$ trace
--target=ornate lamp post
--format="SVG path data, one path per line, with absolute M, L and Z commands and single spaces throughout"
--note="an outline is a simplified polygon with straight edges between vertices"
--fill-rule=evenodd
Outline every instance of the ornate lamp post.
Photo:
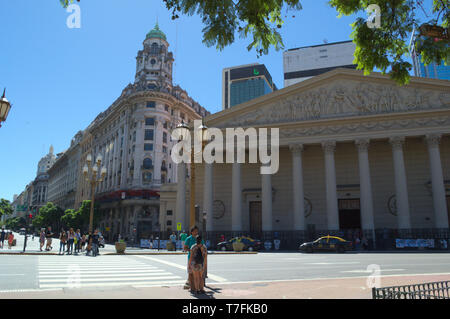
M 91 154 L 88 154 L 86 159 L 87 163 L 83 168 L 83 173 L 86 181 L 90 183 L 91 187 L 91 197 L 90 214 L 89 229 L 89 233 L 93 234 L 93 221 L 95 192 L 95 188 L 98 183 L 102 182 L 104 177 L 106 174 L 106 167 L 101 168 L 102 156 L 99 154 L 96 159 L 96 161 L 92 166 L 92 158 Z M 99 172 L 100 174 L 100 178 L 98 178 Z
M 11 108 L 11 103 L 6 99 L 5 94 L 6 89 L 4 89 L 2 97 L 0 99 L 0 128 L 2 122 L 6 121 L 8 114 Z
M 191 171 L 190 178 L 190 229 L 196 224 L 195 215 L 195 165 L 194 160 L 195 156 L 194 151 L 194 142 L 191 145 L 191 160 L 190 167 Z M 194 128 L 194 138 L 199 141 L 201 141 L 201 152 L 203 155 L 203 150 L 205 145 L 209 140 L 208 127 L 204 124 L 202 118 L 202 123 L 196 131 Z M 187 140 L 187 136 L 184 135 L 190 134 L 189 127 L 183 122 L 176 126 L 178 128 L 182 128 L 186 129 L 182 135 L 183 140 Z

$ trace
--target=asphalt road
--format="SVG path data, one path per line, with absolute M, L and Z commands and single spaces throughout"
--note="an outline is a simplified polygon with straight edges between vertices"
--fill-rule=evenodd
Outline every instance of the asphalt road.
M 0 255 L 0 292 L 69 288 L 80 288 L 92 290 L 119 286 L 140 287 L 182 286 L 186 279 L 187 255 L 129 256 L 106 255 L 95 257 L 81 256 L 54 256 Z M 364 277 L 374 274 L 374 269 L 379 269 L 382 276 L 428 274 L 450 274 L 450 253 L 347 253 L 343 254 L 327 253 L 306 254 L 293 252 L 291 253 L 262 253 L 251 255 L 210 255 L 208 261 L 208 283 L 230 284 L 251 282 L 256 283 L 298 280 L 307 279 Z

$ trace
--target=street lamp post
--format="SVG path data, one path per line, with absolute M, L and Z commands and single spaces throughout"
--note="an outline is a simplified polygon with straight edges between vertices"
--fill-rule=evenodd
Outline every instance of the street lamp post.
M 102 156 L 99 154 L 96 159 L 96 162 L 92 164 L 92 158 L 91 154 L 88 154 L 86 159 L 87 163 L 83 168 L 83 173 L 86 181 L 90 183 L 91 187 L 91 201 L 90 210 L 89 229 L 89 233 L 93 234 L 93 222 L 94 206 L 95 192 L 95 188 L 98 183 L 102 182 L 106 174 L 106 167 L 101 168 Z M 100 170 L 100 178 L 97 177 Z M 88 176 L 89 172 L 91 172 L 89 178 Z
M 195 165 L 194 161 L 195 157 L 194 150 L 194 142 L 191 145 L 191 160 L 190 167 L 191 171 L 190 176 L 190 229 L 195 226 L 196 222 L 195 215 Z M 193 137 L 201 142 L 201 154 L 203 154 L 204 146 L 209 140 L 209 136 L 207 131 L 208 127 L 204 124 L 202 119 L 202 124 L 198 127 L 197 131 L 194 127 L 194 132 L 198 135 Z M 182 121 L 176 128 L 183 128 L 187 130 L 183 131 L 187 134 L 190 134 L 189 127 Z M 188 138 L 183 133 L 182 135 L 181 135 L 184 141 Z
M 11 108 L 11 103 L 6 99 L 5 94 L 6 89 L 4 89 L 2 97 L 0 99 L 0 126 L 1 128 L 1 123 L 6 121 L 8 114 Z

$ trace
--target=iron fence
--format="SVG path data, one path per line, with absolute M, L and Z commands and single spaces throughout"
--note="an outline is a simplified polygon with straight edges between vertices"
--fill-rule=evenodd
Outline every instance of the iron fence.
M 443 281 L 439 282 L 435 282 L 419 284 L 386 287 L 380 288 L 372 288 L 372 298 L 375 299 L 450 299 L 450 281 Z

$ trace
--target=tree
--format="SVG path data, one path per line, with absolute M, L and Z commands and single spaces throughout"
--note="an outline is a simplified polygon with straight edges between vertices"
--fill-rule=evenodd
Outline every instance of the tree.
M 84 200 L 82 204 L 78 210 L 70 209 L 66 210 L 64 214 L 61 218 L 61 222 L 68 228 L 74 228 L 87 229 L 89 224 L 90 212 L 90 206 L 91 200 Z M 97 225 L 101 217 L 98 207 L 94 202 L 94 217 L 93 221 L 94 229 Z
M 26 226 L 26 222 L 25 218 L 21 217 L 16 217 L 14 218 L 10 218 L 6 220 L 5 225 L 6 228 L 12 230 L 16 231 Z
M 11 205 L 10 201 L 7 200 L 3 198 L 1 199 L 0 200 L 0 217 L 4 216 L 2 215 L 8 216 L 12 214 L 14 210 L 13 209 Z
M 405 61 L 405 57 L 408 53 L 409 38 L 414 29 L 418 30 L 422 24 L 426 22 L 440 29 L 444 34 L 440 37 L 424 37 L 419 39 L 416 44 L 416 52 L 421 56 L 423 63 L 428 64 L 433 62 L 449 64 L 450 60 L 450 53 L 449 40 L 450 0 L 434 0 L 430 9 L 424 7 L 424 0 L 329 0 L 329 5 L 337 10 L 340 16 L 345 15 L 356 15 L 366 12 L 370 5 L 376 5 L 380 8 L 381 18 L 379 27 L 370 28 L 364 18 L 357 18 L 352 25 L 353 30 L 351 37 L 356 45 L 355 58 L 354 62 L 367 75 L 376 68 L 381 70 L 383 74 L 388 73 L 390 77 L 400 84 L 409 83 L 411 64 Z M 282 10 L 286 9 L 285 18 L 289 10 L 302 10 L 300 0 L 243 0 L 239 1 L 227 0 L 163 0 L 168 10 L 172 12 L 172 19 L 178 19 L 180 14 L 192 15 L 199 14 L 205 26 L 203 30 L 203 42 L 208 46 L 215 46 L 219 51 L 234 42 L 236 33 L 245 39 L 251 34 L 253 38 L 247 49 L 256 49 L 257 55 L 268 54 L 269 47 L 273 47 L 277 50 L 284 49 L 281 35 L 278 31 L 284 23 Z M 60 0 L 63 6 L 67 7 L 74 0 Z M 423 11 L 429 21 L 422 21 L 418 15 Z
M 48 202 L 45 206 L 41 207 L 37 216 L 34 218 L 32 223 L 35 228 L 45 228 L 51 226 L 53 230 L 60 228 L 61 224 L 61 217 L 63 216 L 64 212 L 62 209 L 51 202 Z

